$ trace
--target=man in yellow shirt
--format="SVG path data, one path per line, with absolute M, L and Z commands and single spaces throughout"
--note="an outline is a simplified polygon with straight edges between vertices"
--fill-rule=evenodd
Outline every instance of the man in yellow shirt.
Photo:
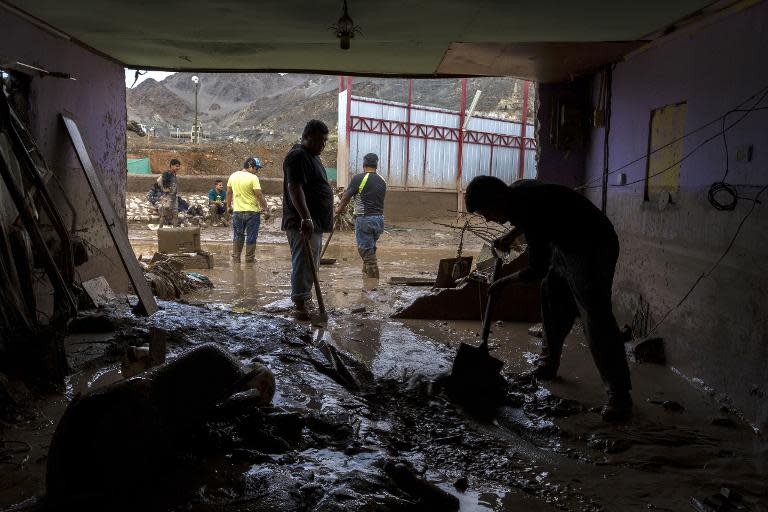
M 245 256 L 245 263 L 253 262 L 255 258 L 255 250 L 261 219 L 261 211 L 266 209 L 267 204 L 255 172 L 262 167 L 258 158 L 250 157 L 244 161 L 243 169 L 235 172 L 228 178 L 226 197 L 227 211 L 232 212 L 233 244 L 232 258 L 233 262 L 239 262 L 244 244 L 246 249 Z

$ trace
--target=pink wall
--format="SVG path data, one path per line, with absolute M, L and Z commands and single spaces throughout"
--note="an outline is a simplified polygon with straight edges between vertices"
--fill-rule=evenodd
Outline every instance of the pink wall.
M 76 80 L 34 76 L 31 83 L 30 100 L 30 116 L 31 130 L 48 163 L 63 187 L 63 194 L 54 179 L 48 184 L 68 227 L 74 223 L 78 233 L 97 248 L 91 256 L 91 261 L 78 269 L 83 280 L 102 274 L 118 289 L 125 289 L 127 281 L 109 235 L 86 182 L 59 115 L 63 111 L 69 112 L 77 121 L 94 163 L 119 215 L 125 219 L 124 202 L 126 175 L 126 117 L 124 72 L 122 66 L 68 40 L 48 33 L 0 6 L 3 29 L 0 33 L 0 61 L 19 61 L 52 71 L 59 71 L 71 74 Z M 75 219 L 65 197 L 78 211 Z

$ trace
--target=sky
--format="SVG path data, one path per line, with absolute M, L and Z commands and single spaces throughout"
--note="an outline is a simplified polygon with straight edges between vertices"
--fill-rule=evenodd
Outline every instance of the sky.
M 176 72 L 149 71 L 139 77 L 136 85 L 142 82 L 148 78 L 152 78 L 158 81 L 160 81 Z M 135 69 L 125 68 L 125 75 L 126 87 L 131 87 L 134 81 L 135 77 Z

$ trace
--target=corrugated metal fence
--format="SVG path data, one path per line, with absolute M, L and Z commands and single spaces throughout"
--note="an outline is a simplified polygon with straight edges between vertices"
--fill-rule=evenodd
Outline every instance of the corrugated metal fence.
M 340 113 L 339 122 L 349 126 L 349 176 L 360 172 L 363 156 L 370 152 L 380 155 L 379 172 L 387 181 L 388 186 L 398 188 L 440 190 L 456 190 L 459 162 L 460 111 L 449 110 L 353 96 L 347 104 L 349 115 Z M 529 136 L 534 133 L 533 124 L 527 124 L 526 137 L 520 137 L 522 123 L 474 115 L 463 133 L 463 143 L 461 173 L 462 190 L 472 178 L 478 175 L 494 175 L 510 183 L 520 177 L 532 178 L 536 176 L 535 161 L 535 140 Z M 521 156 L 525 159 L 521 175 L 519 161 Z M 347 132 L 345 125 L 339 132 L 342 138 Z M 340 109 L 346 110 L 343 103 L 346 98 L 340 99 Z

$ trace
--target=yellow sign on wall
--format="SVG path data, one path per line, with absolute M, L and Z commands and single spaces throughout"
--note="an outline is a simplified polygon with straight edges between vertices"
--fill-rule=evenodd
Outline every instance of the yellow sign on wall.
M 654 194 L 663 191 L 671 193 L 678 193 L 681 164 L 681 160 L 683 156 L 683 140 L 686 109 L 686 102 L 670 105 L 652 111 L 651 116 L 649 140 L 649 155 L 647 168 L 646 199 L 651 199 Z

